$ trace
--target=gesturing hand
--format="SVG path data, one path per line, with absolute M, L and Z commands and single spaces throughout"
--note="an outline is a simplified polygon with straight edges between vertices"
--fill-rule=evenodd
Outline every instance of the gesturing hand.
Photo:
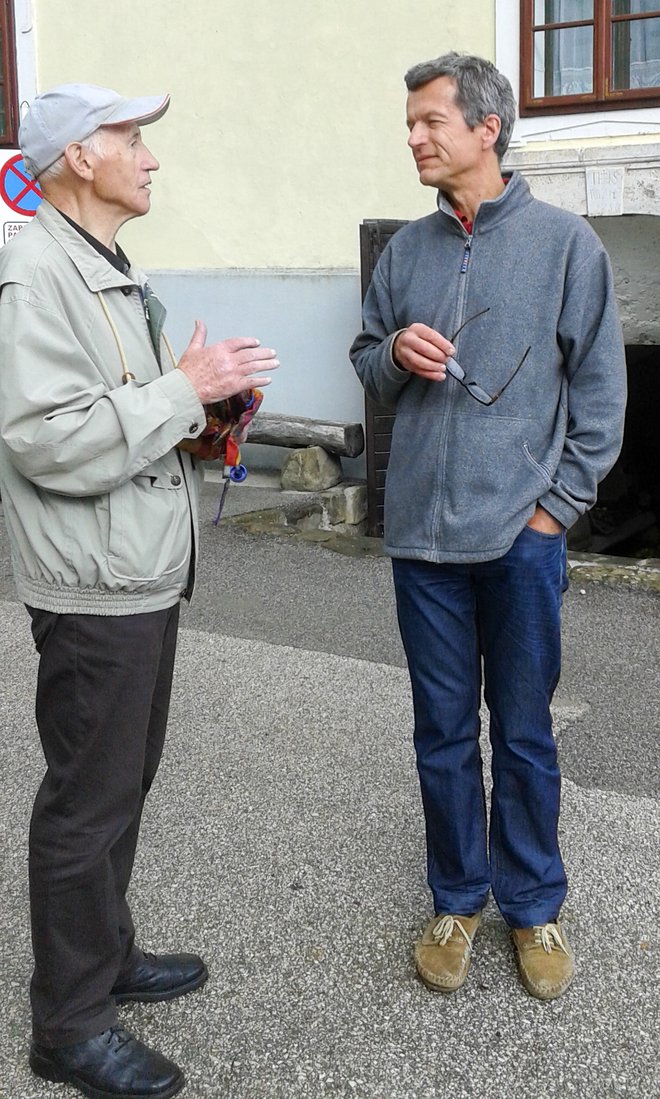
M 202 403 L 206 404 L 226 398 L 251 388 L 263 388 L 271 383 L 271 376 L 260 372 L 276 370 L 280 365 L 274 350 L 261 347 L 257 339 L 246 337 L 232 338 L 206 346 L 207 329 L 203 321 L 196 321 L 193 336 L 178 365 L 193 385 Z
M 446 373 L 445 362 L 456 353 L 453 344 L 437 331 L 421 323 L 414 323 L 397 335 L 392 348 L 393 359 L 402 367 L 430 381 L 443 381 Z

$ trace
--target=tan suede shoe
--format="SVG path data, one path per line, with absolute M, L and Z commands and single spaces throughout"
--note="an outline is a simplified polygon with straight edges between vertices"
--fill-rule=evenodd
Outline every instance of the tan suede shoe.
M 543 1000 L 550 1000 L 560 996 L 567 990 L 574 976 L 574 956 L 560 922 L 556 921 L 540 926 L 522 929 L 511 929 L 518 968 L 522 983 L 530 994 Z
M 422 980 L 430 989 L 447 993 L 455 991 L 464 983 L 470 966 L 473 940 L 481 920 L 481 913 L 471 916 L 441 914 L 434 917 L 427 925 L 421 938 L 416 945 L 414 954 L 417 971 Z

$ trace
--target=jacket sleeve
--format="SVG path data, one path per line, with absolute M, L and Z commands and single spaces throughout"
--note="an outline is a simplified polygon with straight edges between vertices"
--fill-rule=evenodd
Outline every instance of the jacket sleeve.
M 626 397 L 626 369 L 622 330 L 614 292 L 611 268 L 607 255 L 602 248 L 596 255 L 590 255 L 567 279 L 563 306 L 558 327 L 558 340 L 564 356 L 567 374 L 568 416 L 565 444 L 550 489 L 538 502 L 568 529 L 595 502 L 598 484 L 614 465 L 622 446 Z
M 377 265 L 363 305 L 363 330 L 353 343 L 349 353 L 352 363 L 368 397 L 380 404 L 391 408 L 395 407 L 402 389 L 410 379 L 410 373 L 396 364 L 392 357 L 392 347 L 395 337 L 402 328 L 397 322 L 390 292 L 389 280 L 391 251 L 387 247 Z
M 105 383 L 100 371 L 81 345 L 72 340 L 71 327 L 62 316 L 14 294 L 0 306 L 0 433 L 11 454 L 13 463 L 22 475 L 43 489 L 76 497 L 108 492 L 127 481 L 170 450 L 184 437 L 194 437 L 204 429 L 205 414 L 195 390 L 183 373 L 177 369 L 144 384 L 132 381 L 113 389 Z M 35 309 L 40 312 L 35 324 Z

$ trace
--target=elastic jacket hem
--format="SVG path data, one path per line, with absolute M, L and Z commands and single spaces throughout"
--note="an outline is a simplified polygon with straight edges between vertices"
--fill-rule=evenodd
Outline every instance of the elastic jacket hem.
M 173 587 L 137 592 L 125 589 L 104 591 L 97 588 L 64 588 L 16 576 L 15 581 L 18 598 L 29 606 L 56 614 L 86 614 L 112 616 L 155 612 L 168 609 L 177 604 L 184 595 L 179 584 Z

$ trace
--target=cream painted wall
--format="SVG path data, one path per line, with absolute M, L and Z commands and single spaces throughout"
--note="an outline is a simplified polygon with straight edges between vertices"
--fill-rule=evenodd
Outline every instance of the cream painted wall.
M 109 85 L 129 95 L 170 91 L 174 100 L 167 116 L 144 133 L 163 166 L 154 183 L 152 213 L 122 230 L 122 241 L 129 250 L 134 242 L 142 265 L 153 268 L 354 268 L 358 265 L 357 226 L 364 217 L 417 217 L 434 208 L 434 193 L 419 186 L 406 143 L 403 73 L 410 65 L 454 48 L 493 57 L 495 40 L 493 0 L 466 0 L 453 4 L 414 0 L 337 0 L 331 5 L 316 5 L 305 0 L 188 0 L 35 0 L 38 90 L 60 83 L 79 80 Z

